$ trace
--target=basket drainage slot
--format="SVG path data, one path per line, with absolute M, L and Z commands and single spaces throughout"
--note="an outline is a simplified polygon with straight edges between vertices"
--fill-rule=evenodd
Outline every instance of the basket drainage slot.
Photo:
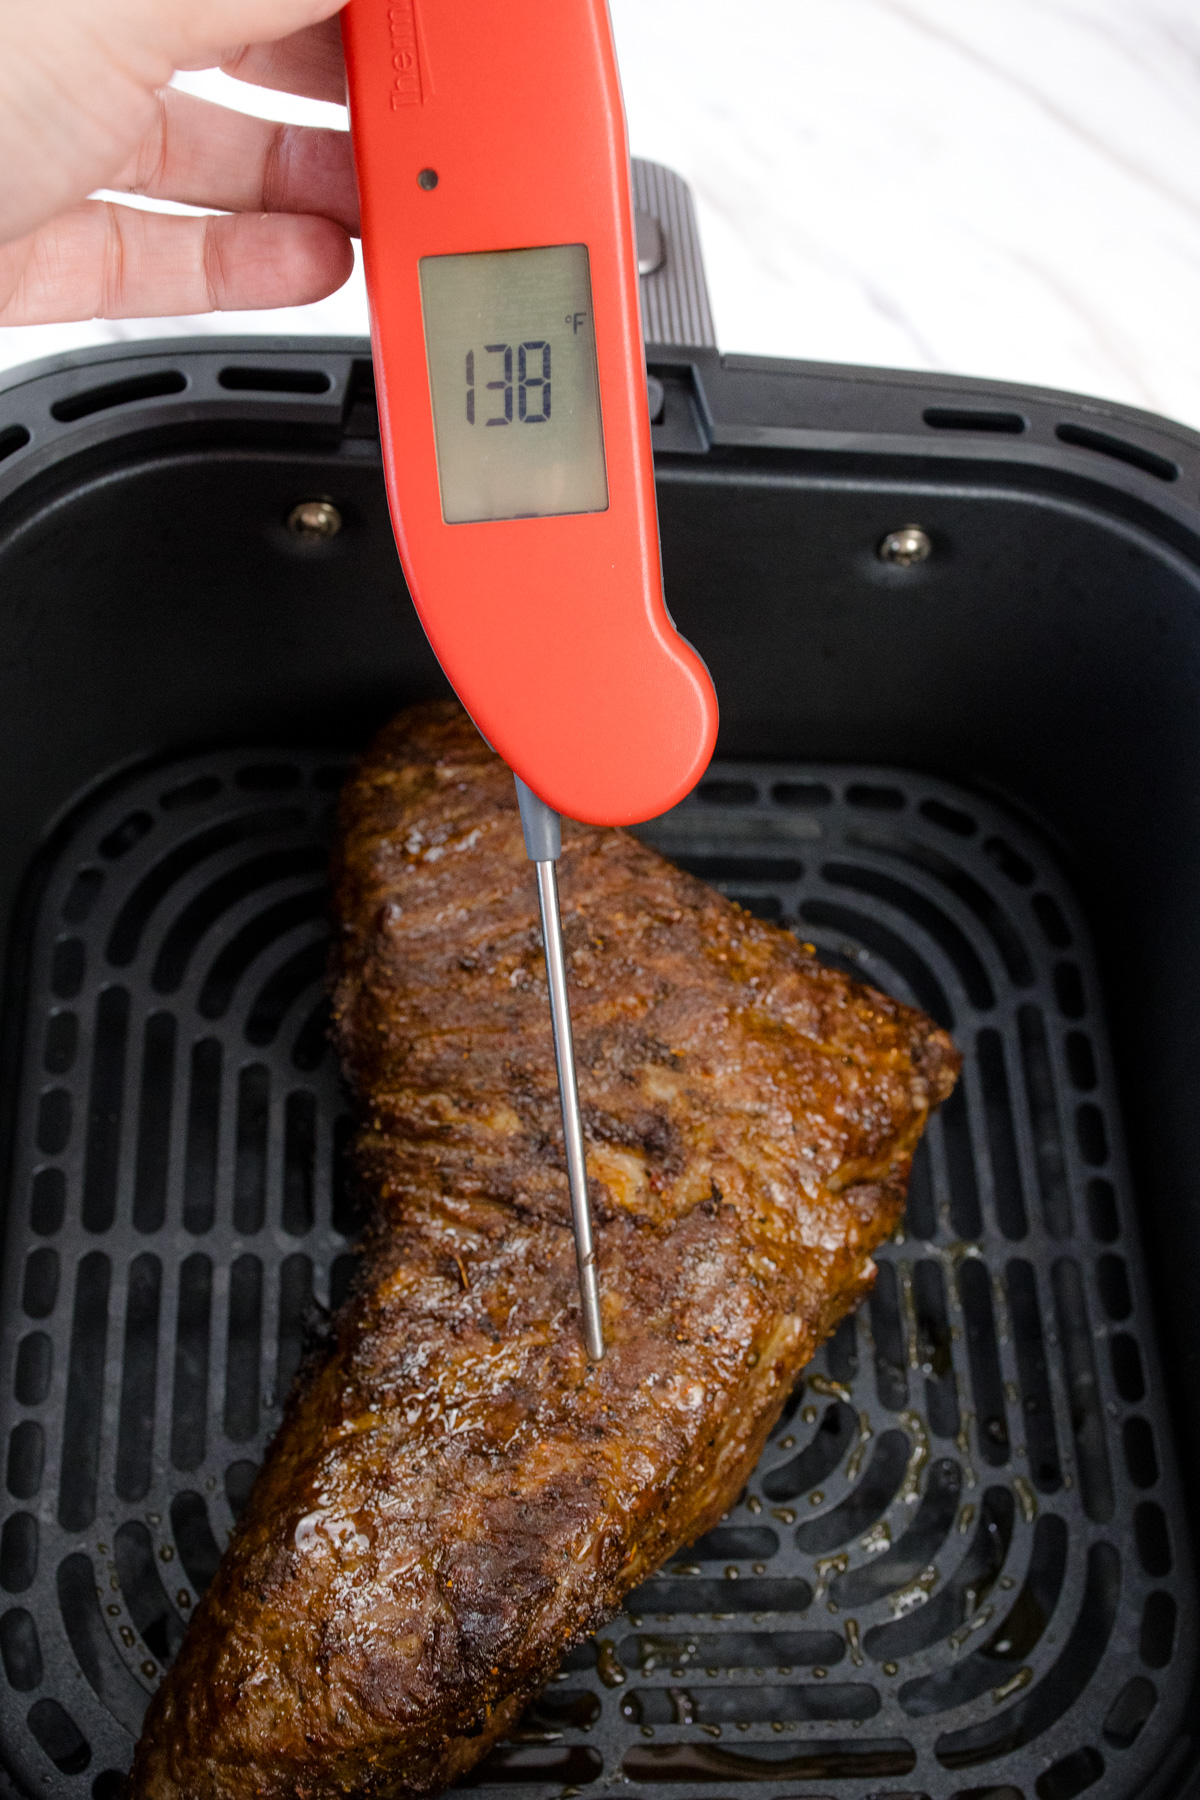
M 218 382 L 223 388 L 233 391 L 318 395 L 327 393 L 333 385 L 332 377 L 323 370 L 309 369 L 240 366 L 234 364 L 219 371 Z
M 1009 411 L 952 407 L 932 407 L 924 410 L 923 419 L 928 427 L 938 430 L 957 430 L 974 433 L 994 433 L 1016 435 L 1025 432 L 1028 423 L 1021 414 Z
M 27 445 L 31 440 L 31 434 L 24 426 L 16 425 L 0 431 L 0 462 Z
M 1055 428 L 1059 440 L 1071 446 L 1087 449 L 1125 463 L 1164 481 L 1172 482 L 1178 479 L 1181 470 L 1175 462 L 1143 447 L 1098 430 L 1066 421 Z
M 166 370 L 131 377 L 64 397 L 52 404 L 50 411 L 53 418 L 62 423 L 70 423 L 120 405 L 177 394 L 185 391 L 188 385 L 187 379 L 181 372 Z

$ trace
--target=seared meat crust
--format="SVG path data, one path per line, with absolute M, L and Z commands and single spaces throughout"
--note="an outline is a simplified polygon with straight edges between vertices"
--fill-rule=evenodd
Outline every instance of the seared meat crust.
M 298 1384 L 223 1563 L 147 1716 L 130 1794 L 162 1800 L 419 1796 L 444 1788 L 509 1728 L 570 1646 L 598 1626 L 636 1582 L 719 1520 L 752 1470 L 798 1371 L 872 1280 L 871 1252 L 899 1220 L 912 1152 L 931 1108 L 951 1091 L 959 1058 L 926 1017 L 825 968 L 786 932 L 755 920 L 624 833 L 566 826 L 560 876 L 608 1355 L 592 1367 L 583 1349 L 535 886 L 522 841 L 511 776 L 456 707 L 436 704 L 401 715 L 380 737 L 345 791 L 334 884 L 341 934 L 334 1004 L 336 1039 L 362 1108 L 357 1161 L 373 1207 L 359 1284 L 337 1318 L 334 1347 Z

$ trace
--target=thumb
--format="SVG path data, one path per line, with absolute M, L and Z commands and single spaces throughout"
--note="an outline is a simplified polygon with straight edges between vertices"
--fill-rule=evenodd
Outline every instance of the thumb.
M 185 59 L 208 58 L 214 64 L 224 59 L 231 48 L 276 41 L 323 22 L 341 10 L 347 0 L 167 0 L 137 0 L 146 13 L 159 16 L 171 34 L 175 67 L 181 66 Z
M 108 0 L 108 22 L 137 70 L 144 68 L 151 85 L 162 85 L 162 68 L 169 64 L 170 73 L 181 67 L 215 66 L 240 46 L 271 42 L 327 20 L 341 9 L 347 0 Z M 89 16 L 93 31 L 106 9 L 94 0 L 72 0 L 72 6 Z

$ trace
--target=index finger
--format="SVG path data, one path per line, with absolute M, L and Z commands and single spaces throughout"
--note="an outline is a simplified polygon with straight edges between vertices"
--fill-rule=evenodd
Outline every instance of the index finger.
M 224 58 L 219 66 L 224 73 L 251 84 L 319 100 L 344 104 L 346 95 L 339 20 L 334 17 L 271 43 L 250 44 L 242 46 Z

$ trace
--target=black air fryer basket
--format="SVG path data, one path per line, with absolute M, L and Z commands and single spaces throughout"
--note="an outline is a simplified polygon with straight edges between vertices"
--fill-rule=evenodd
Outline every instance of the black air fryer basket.
M 962 1083 L 921 1146 L 903 1231 L 883 1249 L 875 1292 L 806 1371 L 754 1477 L 720 1527 L 669 1563 L 563 1671 L 468 1782 L 499 1800 L 631 1799 L 1066 1800 L 1200 1794 L 1193 1554 L 1200 1475 L 1200 1104 L 1200 437 L 1165 421 L 1095 401 L 984 383 L 718 355 L 685 190 L 663 170 L 635 164 L 663 554 L 671 612 L 711 666 L 723 708 L 718 760 L 694 796 L 643 831 L 677 862 L 951 1029 L 965 1057 Z M 0 1792 L 116 1800 L 144 1710 L 245 1500 L 317 1308 L 337 1303 L 354 1264 L 355 1196 L 343 1176 L 349 1107 L 325 1033 L 326 862 L 337 792 L 354 752 L 401 705 L 445 689 L 405 592 L 386 512 L 368 348 L 361 341 L 270 340 L 128 345 L 19 372 L 0 393 L 0 899 L 9 951 L 2 1017 L 5 1231 L 0 1314 Z M 892 557 L 901 527 L 918 527 L 916 562 Z

